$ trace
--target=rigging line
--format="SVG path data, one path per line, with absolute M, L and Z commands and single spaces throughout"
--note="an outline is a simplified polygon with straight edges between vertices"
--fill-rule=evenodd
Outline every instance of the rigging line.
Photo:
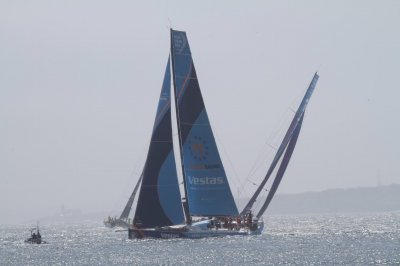
M 268 196 L 269 192 L 270 192 L 271 188 L 268 189 L 266 188 L 269 182 L 270 183 L 274 181 L 268 180 L 263 189 L 262 188 L 263 192 L 259 193 L 262 195 L 259 195 L 255 202 L 253 206 L 255 210 L 260 208 L 260 204 L 264 204 L 263 203 Z M 277 170 L 275 169 L 271 175 L 275 175 Z M 274 179 L 275 178 L 271 179 L 274 180 Z M 281 158 L 280 161 L 282 160 Z
M 277 125 L 272 128 L 278 128 L 271 134 L 270 134 L 266 141 L 264 143 L 259 150 L 257 157 L 245 180 L 242 182 L 241 187 L 246 188 L 247 181 L 262 167 L 264 167 L 266 162 L 270 161 L 272 156 L 274 155 L 270 149 L 266 150 L 266 146 L 271 146 L 270 142 L 275 142 L 277 138 L 278 135 L 282 135 L 278 133 L 283 132 L 283 128 L 287 126 L 287 121 L 285 120 L 289 120 L 288 115 L 289 108 L 288 107 L 284 113 L 283 111 L 283 113 L 275 124 Z M 277 149 L 272 147 L 273 149 L 275 150 Z
M 261 166 L 261 161 L 265 160 L 262 158 L 267 157 L 263 154 L 267 153 L 271 153 L 271 151 L 270 150 L 266 152 L 265 146 L 268 144 L 264 143 L 262 147 L 261 147 L 259 151 L 256 159 L 254 163 L 246 177 L 245 180 L 242 181 L 241 187 L 245 187 L 245 184 L 252 178 L 255 173 Z
M 239 178 L 239 177 L 235 168 L 228 154 L 224 145 L 221 140 L 217 131 L 216 127 L 211 127 L 213 128 L 217 139 L 220 144 L 221 148 L 222 146 L 222 151 L 224 155 L 226 155 L 227 160 L 231 167 L 235 178 L 231 178 L 231 179 L 236 187 L 240 190 L 241 189 L 240 185 L 240 181 L 239 183 L 239 187 L 237 181 Z M 210 128 L 211 126 L 211 122 L 209 118 Z
M 249 181 L 251 184 L 258 187 L 260 185 L 252 181 Z M 263 189 L 263 190 L 268 191 L 270 191 L 268 189 L 264 188 Z
M 263 147 L 269 146 L 272 149 L 265 149 L 265 151 L 260 153 L 260 155 L 254 165 L 252 171 L 250 171 L 249 175 L 249 179 L 250 178 L 255 175 L 258 170 L 262 167 L 265 167 L 265 163 L 270 161 L 278 149 L 273 145 L 266 142 Z
M 264 185 L 265 186 L 261 188 L 261 190 L 268 191 L 268 189 L 266 189 L 266 186 L 273 181 L 267 180 L 267 181 Z M 271 172 L 271 176 L 275 175 L 277 170 L 275 169 Z M 255 209 L 258 208 L 259 204 L 259 201 L 258 203 L 256 199 L 257 205 L 256 203 Z M 282 158 L 280 158 L 279 161 L 280 163 L 282 160 Z M 260 198 L 260 196 L 257 197 Z
M 261 164 L 262 163 L 263 163 L 265 159 L 264 159 L 271 151 L 266 149 L 266 146 L 272 146 L 268 143 L 271 142 L 268 140 L 266 141 L 265 141 L 259 150 L 258 154 L 247 176 L 249 178 L 254 175 L 254 174 L 259 168 Z M 272 138 L 271 135 L 267 138 L 270 139 Z
M 267 144 L 267 145 L 276 151 L 278 150 L 276 147 L 268 143 Z
M 259 209 L 260 205 L 260 203 L 261 205 L 263 201 L 264 203 L 264 200 L 260 200 L 265 197 L 266 198 L 268 196 L 269 190 L 264 189 L 264 191 L 267 191 L 262 193 L 264 194 L 260 196 L 262 197 L 258 197 L 259 200 L 256 200 L 254 208 L 254 210 Z
M 252 181 L 249 179 L 253 177 L 251 176 L 247 176 L 245 180 L 242 181 L 240 187 L 243 192 L 243 195 L 249 196 L 252 193 L 254 193 L 253 188 L 253 187 L 254 186 L 249 186 L 249 182 L 252 185 L 253 185 L 256 183 Z
M 134 186 L 138 179 L 137 180 L 136 178 L 134 183 L 131 182 L 133 176 L 134 177 L 141 176 L 142 172 L 138 172 L 137 168 L 142 170 L 143 166 L 141 168 L 139 165 L 140 163 L 143 164 L 143 159 L 147 150 L 147 146 L 145 146 L 142 142 L 142 147 L 140 150 L 140 152 L 137 157 L 132 170 L 131 170 L 129 175 L 125 178 L 124 182 L 123 191 L 120 191 L 120 194 L 128 194 L 128 193 L 125 192 L 129 189 L 129 196 L 130 195 Z M 121 199 L 115 196 L 113 205 L 112 209 L 116 209 L 120 207 L 116 205 L 121 205 L 118 203 Z M 126 202 L 124 198 L 125 203 L 122 208 L 122 211 L 125 204 Z
M 259 151 L 255 161 L 247 176 L 249 178 L 253 175 L 254 175 L 257 170 L 262 166 L 264 166 L 260 164 L 264 163 L 264 157 L 268 156 L 269 157 L 271 156 L 271 152 L 269 149 L 266 153 L 265 148 L 267 146 L 275 146 L 270 144 L 271 142 L 275 142 L 278 135 L 278 134 L 282 132 L 284 127 L 286 127 L 286 121 L 285 117 L 287 116 L 288 110 L 286 110 L 280 117 L 280 118 L 273 128 L 277 128 L 273 132 L 273 133 L 269 135 L 267 139 L 261 147 Z M 275 149 L 277 148 L 272 148 Z

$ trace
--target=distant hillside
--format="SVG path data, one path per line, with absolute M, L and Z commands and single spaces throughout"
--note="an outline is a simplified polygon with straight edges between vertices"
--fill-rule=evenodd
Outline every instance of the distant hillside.
M 391 211 L 400 211 L 400 184 L 393 184 L 393 185 L 373 187 L 365 187 L 346 189 L 333 189 L 320 192 L 309 192 L 298 194 L 287 194 L 277 195 L 272 201 L 266 213 L 275 214 L 288 214 L 311 213 L 353 212 L 368 212 Z
M 332 189 L 320 192 L 308 192 L 297 194 L 279 194 L 275 196 L 265 214 L 297 214 L 330 213 L 357 212 L 371 212 L 394 211 L 400 211 L 400 184 L 393 184 L 393 185 L 374 187 L 365 187 L 346 189 Z M 84 213 L 78 210 L 67 210 L 62 214 L 58 214 L 41 218 L 40 221 L 44 223 L 57 222 L 63 222 L 96 221 L 100 222 L 111 213 L 104 212 Z M 247 203 L 248 199 L 241 199 L 239 203 L 240 209 Z M 265 199 L 260 199 L 257 203 L 262 203 Z M 31 223 L 35 223 L 36 220 L 32 220 Z M 114 214 L 118 214 L 118 211 L 114 212 Z

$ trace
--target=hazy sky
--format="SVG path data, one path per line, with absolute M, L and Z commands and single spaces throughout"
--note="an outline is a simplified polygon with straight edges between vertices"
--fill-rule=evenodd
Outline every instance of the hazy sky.
M 320 79 L 307 111 L 297 146 L 278 193 L 290 193 L 382 184 L 400 183 L 400 108 L 398 104 L 400 96 L 400 1 L 230 1 L 98 1 L 14 1 L 1 0 L 0 8 L 0 224 L 21 216 L 31 219 L 36 215 L 58 212 L 63 203 L 66 208 L 94 211 L 122 210 L 125 203 L 143 167 L 155 114 L 169 48 L 169 26 L 187 32 L 205 103 L 235 196 L 239 186 L 244 185 L 248 194 L 255 189 L 245 178 L 258 183 L 265 173 L 274 153 L 272 146 L 278 146 L 296 108 L 315 71 L 319 69 Z

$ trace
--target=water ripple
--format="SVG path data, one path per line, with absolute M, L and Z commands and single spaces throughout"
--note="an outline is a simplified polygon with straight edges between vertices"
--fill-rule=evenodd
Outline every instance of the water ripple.
M 46 245 L 35 245 L 25 244 L 23 240 L 27 237 L 29 225 L 20 225 L 0 226 L 0 265 L 189 265 L 204 265 L 208 264 L 225 265 L 322 265 L 330 264 L 341 265 L 400 265 L 400 211 L 390 213 L 323 215 L 280 216 L 265 217 L 266 230 L 262 236 L 233 237 L 193 240 L 182 239 L 160 240 L 153 239 L 137 240 L 127 240 L 127 232 L 118 232 L 102 227 L 101 224 L 92 222 L 83 224 L 54 224 L 41 226 L 42 237 L 50 243 Z

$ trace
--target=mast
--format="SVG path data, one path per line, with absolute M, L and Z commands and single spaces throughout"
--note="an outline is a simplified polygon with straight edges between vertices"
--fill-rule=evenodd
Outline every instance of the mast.
M 173 83 L 175 98 L 175 102 L 176 116 L 178 133 L 179 145 L 179 157 L 181 161 L 181 165 L 182 177 L 184 185 L 185 200 L 182 203 L 186 221 L 187 225 L 191 223 L 191 219 L 188 206 L 188 201 L 187 188 L 185 175 L 184 170 L 182 140 L 181 135 L 182 137 L 179 115 L 179 111 L 177 99 L 178 99 L 177 92 L 175 76 L 175 64 L 173 44 L 173 30 L 174 29 L 170 28 L 170 42 L 171 40 L 170 46 L 172 73 Z
M 317 73 L 315 73 L 313 78 L 308 88 L 290 125 L 288 130 L 285 135 L 283 140 L 269 168 L 265 177 L 249 201 L 241 213 L 241 216 L 250 212 L 252 207 L 259 195 L 272 173 L 292 138 L 295 131 L 299 124 L 302 119 L 305 110 L 312 94 L 314 90 L 319 77 Z
M 131 210 L 135 196 L 137 192 L 141 181 L 142 181 L 143 173 L 142 173 L 134 188 L 134 189 L 122 213 L 121 214 L 119 219 L 127 219 Z

